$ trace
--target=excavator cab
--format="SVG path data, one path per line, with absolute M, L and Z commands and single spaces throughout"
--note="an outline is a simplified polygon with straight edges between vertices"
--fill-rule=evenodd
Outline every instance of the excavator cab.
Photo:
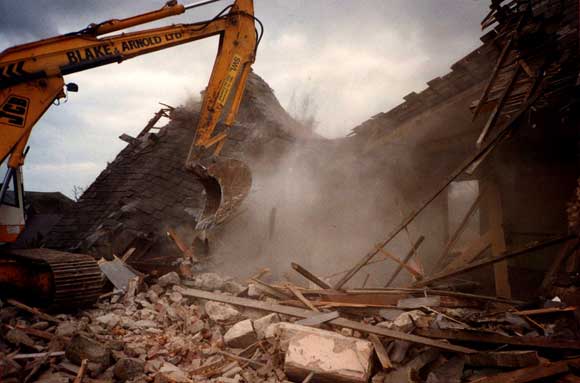
M 21 168 L 8 168 L 5 161 L 0 168 L 3 174 L 2 183 L 0 183 L 0 244 L 14 242 L 24 230 L 25 223 L 24 208 L 24 195 Z

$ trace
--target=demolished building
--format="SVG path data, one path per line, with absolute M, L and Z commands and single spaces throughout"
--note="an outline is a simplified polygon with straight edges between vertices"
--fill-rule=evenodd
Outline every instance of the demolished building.
M 395 250 L 400 253 L 423 237 L 420 251 L 414 256 L 426 274 L 442 274 L 448 270 L 567 233 L 566 208 L 577 182 L 577 123 L 575 90 L 578 73 L 578 5 L 574 2 L 495 2 L 482 25 L 487 31 L 481 40 L 484 44 L 453 65 L 450 73 L 429 82 L 425 90 L 407 95 L 404 103 L 361 124 L 346 139 L 328 140 L 319 139 L 285 112 L 265 82 L 253 75 L 236 125 L 225 147 L 225 155 L 245 160 L 259 175 L 261 166 L 268 175 L 284 172 L 283 167 L 309 168 L 304 178 L 317 177 L 315 188 L 299 185 L 304 194 L 313 193 L 309 200 L 299 200 L 312 211 L 308 222 L 296 221 L 308 227 L 307 237 L 319 238 L 307 246 L 292 249 L 314 258 L 332 259 L 338 266 L 349 266 L 354 251 L 362 251 L 367 242 L 392 228 L 402 215 L 419 210 L 401 229 L 413 229 L 415 237 L 400 241 Z M 177 259 L 181 256 L 175 244 L 165 238 L 168 231 L 177 231 L 190 242 L 198 210 L 203 204 L 202 188 L 183 168 L 181 159 L 185 157 L 195 121 L 195 110 L 182 107 L 162 109 L 137 138 L 123 136 L 130 143 L 84 193 L 76 208 L 61 220 L 46 240 L 47 247 L 86 252 L 100 256 L 121 255 L 135 247 L 131 263 L 150 271 L 166 262 L 169 253 Z M 551 247 L 532 255 L 504 262 L 461 276 L 477 284 L 482 291 L 507 297 L 529 295 L 542 282 L 557 248 Z M 245 257 L 269 250 L 280 252 L 286 243 L 273 248 L 271 234 L 250 239 L 251 246 L 234 240 L 233 248 Z M 318 244 L 349 233 L 352 239 L 362 238 L 360 246 L 322 247 Z M 246 229 L 257 221 L 245 220 L 236 234 L 235 225 L 224 225 L 221 237 L 250 236 Z M 269 205 L 260 194 L 259 202 L 247 209 L 264 210 L 271 216 L 285 208 L 276 200 Z M 344 202 L 351 200 L 360 211 L 373 210 L 374 215 L 345 211 Z M 153 127 L 161 117 L 170 117 L 170 123 L 161 129 Z M 375 282 L 391 269 L 375 266 Z M 282 162 L 299 147 L 295 162 Z M 385 217 L 382 222 L 364 223 L 374 217 Z M 341 224 L 340 214 L 348 216 L 348 222 Z M 326 222 L 336 222 L 330 234 Z M 498 283 L 491 283 L 492 273 Z
M 578 173 L 578 118 L 577 111 L 578 51 L 578 2 L 531 1 L 527 2 L 494 2 L 490 14 L 481 25 L 485 28 L 493 27 L 482 39 L 484 44 L 452 67 L 453 72 L 429 82 L 427 90 L 405 96 L 406 102 L 386 113 L 379 114 L 353 130 L 350 140 L 358 151 L 370 159 L 368 163 L 382 169 L 389 169 L 391 176 L 409 198 L 408 206 L 420 206 L 427 197 L 435 200 L 417 220 L 423 231 L 437 238 L 423 260 L 430 265 L 430 273 L 441 272 L 452 261 L 439 259 L 453 252 L 453 263 L 448 270 L 466 265 L 492 253 L 496 256 L 524 245 L 567 234 L 566 204 L 572 199 Z M 558 248 L 552 247 L 531 255 L 509 261 L 509 271 L 505 263 L 469 274 L 470 278 L 487 285 L 487 291 L 504 296 L 532 297 L 551 266 Z M 462 183 L 476 189 L 466 207 L 457 196 L 453 207 L 452 187 L 440 189 L 454 179 L 456 187 Z M 466 240 L 461 236 L 467 225 L 475 225 L 475 236 Z M 490 276 L 495 274 L 496 290 L 489 286 Z M 433 189 L 441 192 L 433 196 Z
M 82 320 L 71 316 L 50 317 L 29 308 L 31 315 L 22 320 L 6 310 L 0 317 L 9 336 L 6 343 L 0 338 L 0 355 L 12 346 L 43 352 L 44 362 L 18 363 L 34 356 L 17 352 L 0 361 L 0 374 L 38 376 L 40 367 L 51 359 L 51 373 L 112 380 L 248 382 L 326 381 L 371 382 L 572 382 L 578 380 L 580 333 L 578 327 L 578 218 L 580 210 L 578 179 L 578 91 L 579 3 L 572 0 L 494 1 L 482 25 L 488 31 L 482 39 L 483 45 L 455 64 L 449 74 L 430 81 L 426 90 L 406 96 L 404 103 L 356 127 L 348 138 L 330 141 L 318 138 L 286 114 L 264 81 L 253 75 L 239 120 L 228 141 L 225 154 L 245 159 L 258 174 L 278 173 L 280 167 L 308 168 L 299 175 L 318 178 L 314 188 L 300 182 L 297 189 L 310 195 L 297 201 L 304 206 L 309 236 L 300 240 L 312 246 L 333 237 L 337 247 L 320 247 L 306 259 L 324 259 L 307 265 L 291 264 L 300 281 L 278 275 L 268 279 L 264 270 L 243 283 L 211 273 L 183 276 L 173 272 L 145 282 L 140 293 L 136 283 L 103 296 L 95 310 L 84 312 Z M 97 257 L 128 254 L 127 263 L 159 273 L 184 255 L 176 244 L 166 239 L 166 231 L 175 231 L 189 242 L 196 211 L 203 203 L 202 190 L 182 168 L 196 114 L 192 107 L 163 108 L 137 138 L 123 137 L 129 143 L 46 238 L 47 246 L 92 253 Z M 261 214 L 268 218 L 259 235 L 253 236 L 253 203 L 221 228 L 216 241 L 238 236 L 251 236 L 250 253 L 237 242 L 233 245 L 244 263 L 259 263 L 255 249 L 277 250 L 270 260 L 286 267 L 300 255 L 288 257 L 277 238 L 284 223 L 297 224 L 284 210 L 295 205 L 274 204 L 259 190 L 251 198 L 266 205 Z M 343 247 L 350 267 L 357 259 L 356 238 L 362 238 L 368 253 L 345 272 L 326 275 L 340 260 L 333 251 Z M 83 351 L 99 350 L 83 371 Z M 171 121 L 161 129 L 154 127 L 163 116 Z M 286 182 L 273 191 L 278 194 L 294 185 Z M 42 345 L 29 341 L 28 335 L 44 339 Z M 258 189 L 265 189 L 268 183 L 260 179 Z M 381 241 L 373 246 L 366 237 Z
M 46 247 L 92 254 L 98 258 L 104 257 L 109 258 L 113 254 L 121 256 L 131 248 L 136 248 L 130 260 L 135 267 L 151 272 L 162 272 L 164 267 L 170 266 L 172 257 L 179 258 L 181 253 L 167 238 L 167 231 L 176 231 L 190 239 L 196 225 L 196 218 L 204 204 L 203 186 L 183 167 L 194 135 L 198 106 L 192 101 L 190 105 L 177 108 L 163 107 L 149 122 L 137 137 L 121 136 L 128 144 L 86 190 L 77 203 L 75 209 L 68 212 L 51 231 L 45 242 Z M 246 160 L 251 166 L 260 167 L 260 160 L 266 158 L 271 161 L 280 156 L 297 140 L 313 136 L 285 112 L 276 99 L 268 85 L 258 75 L 252 74 L 248 82 L 246 94 L 238 115 L 238 123 L 229 131 L 223 156 Z M 166 119 L 170 121 L 165 126 L 157 127 L 158 121 Z

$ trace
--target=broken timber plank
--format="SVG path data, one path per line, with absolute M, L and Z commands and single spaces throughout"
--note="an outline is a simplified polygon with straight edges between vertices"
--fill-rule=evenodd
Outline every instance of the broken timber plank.
M 12 357 L 11 358 L 12 360 L 31 359 L 36 359 L 48 357 L 60 357 L 65 355 L 65 351 L 59 351 L 55 352 L 44 352 L 40 353 L 24 354 L 19 354 Z
M 293 262 L 291 265 L 294 270 L 313 283 L 319 287 L 323 289 L 332 289 L 332 286 L 331 286 L 318 277 L 313 274 L 299 264 Z
M 495 344 L 505 344 L 538 348 L 559 349 L 580 350 L 580 341 L 560 340 L 554 340 L 548 337 L 505 336 L 500 334 L 485 332 L 479 332 L 475 331 L 447 329 L 443 330 L 439 329 L 422 329 L 418 328 L 413 332 L 421 336 L 438 339 L 444 339 L 468 342 L 473 342 Z
M 548 314 L 567 312 L 572 312 L 577 310 L 577 307 L 572 306 L 570 307 L 562 307 L 564 308 L 557 307 L 537 309 L 511 312 L 513 313 L 512 314 L 523 316 L 539 315 Z
M 308 299 L 306 299 L 302 293 L 292 285 L 288 284 L 286 287 L 294 296 L 308 308 L 313 311 L 317 312 L 321 311 L 313 305 Z
M 367 294 L 361 293 L 363 294 L 335 294 L 327 295 L 321 300 L 327 303 L 331 302 L 343 304 L 353 304 L 371 306 L 396 306 L 400 300 L 408 297 L 408 294 Z
M 389 369 L 393 367 L 391 361 L 385 348 L 378 336 L 374 334 L 370 334 L 368 339 L 372 342 L 375 352 L 377 355 L 383 369 Z
M 441 303 L 441 296 L 429 296 L 427 297 L 421 297 L 400 299 L 397 304 L 397 308 L 406 309 L 416 309 L 421 308 L 424 306 L 435 307 L 439 307 Z
M 506 100 L 511 92 L 516 80 L 520 73 L 520 65 L 516 65 L 514 72 L 509 82 L 503 91 L 501 96 L 495 107 L 484 128 L 477 140 L 475 144 L 479 147 L 483 142 L 490 131 L 495 125 L 501 113 Z
M 88 361 L 88 359 L 83 359 L 79 370 L 73 382 L 74 383 L 82 383 L 86 372 Z
M 324 313 L 311 317 L 299 320 L 295 324 L 306 326 L 311 326 L 309 327 L 317 326 L 340 317 L 340 313 L 336 311 L 332 311 L 334 312 Z
M 173 241 L 178 248 L 183 254 L 185 257 L 193 262 L 199 262 L 198 258 L 195 256 L 193 252 L 183 241 L 172 229 L 169 229 L 167 233 L 167 234 Z
M 547 363 L 540 365 L 521 369 L 496 375 L 473 380 L 472 383 L 525 383 L 535 381 L 544 378 L 549 377 L 567 372 L 569 370 L 568 365 L 569 361 L 562 361 L 551 363 Z
M 425 239 L 425 237 L 421 235 L 409 251 L 404 260 L 402 265 L 399 265 L 389 280 L 386 284 L 385 287 L 389 287 L 399 274 L 403 268 L 403 265 L 406 265 L 414 255 Z
M 13 299 L 9 299 L 5 301 L 13 306 L 17 307 L 17 308 L 27 312 L 40 318 L 46 321 L 54 323 L 61 323 L 59 319 L 48 314 L 41 312 L 39 309 L 28 306 L 24 304 Z
M 399 266 L 403 268 L 410 274 L 414 277 L 420 280 L 423 276 L 419 271 L 408 265 L 408 264 L 401 260 L 397 257 L 389 252 L 381 248 L 381 252 L 384 256 L 398 264 Z
M 256 284 L 258 288 L 262 290 L 266 293 L 278 299 L 284 300 L 285 299 L 292 299 L 292 296 L 289 295 L 285 293 L 279 289 L 268 284 L 264 282 L 259 279 L 253 278 L 251 278 L 250 281 Z
M 516 368 L 520 368 L 539 365 L 540 361 L 537 351 L 502 351 L 498 352 L 483 352 L 467 355 L 465 361 L 467 365 L 479 367 L 495 367 Z
M 485 193 L 485 190 L 481 190 L 476 198 L 471 205 L 458 227 L 453 234 L 449 240 L 443 252 L 439 258 L 438 263 L 438 267 L 463 233 L 467 227 L 467 224 L 474 213 L 478 209 L 480 201 Z
M 443 272 L 450 270 L 454 270 L 468 265 L 476 259 L 489 248 L 492 244 L 491 240 L 492 238 L 492 233 L 489 232 L 484 234 L 470 243 L 466 250 L 464 251 L 447 266 Z
M 491 241 L 492 256 L 496 257 L 499 256 L 507 250 L 505 239 L 505 234 L 503 228 L 503 214 L 501 196 L 497 186 L 494 182 L 490 187 L 486 197 L 486 201 L 490 231 L 492 236 Z M 511 296 L 511 288 L 509 280 L 508 260 L 494 264 L 494 277 L 496 296 L 509 299 Z
M 194 289 L 179 288 L 178 291 L 183 295 L 200 299 L 210 300 L 234 305 L 244 307 L 287 315 L 300 318 L 309 318 L 318 314 L 313 311 L 274 304 L 244 298 L 229 296 L 222 294 L 217 294 Z M 338 318 L 331 321 L 330 324 L 355 330 L 365 333 L 374 334 L 391 338 L 429 346 L 440 349 L 461 353 L 472 353 L 476 351 L 469 348 L 449 344 L 437 341 L 424 337 L 403 333 L 342 318 Z
M 426 294 L 429 295 L 436 295 L 470 299 L 472 300 L 487 301 L 517 305 L 522 305 L 528 303 L 524 301 L 511 300 L 489 296 L 465 293 L 447 290 L 415 288 L 398 288 L 392 289 L 358 289 L 346 290 L 345 292 L 349 294 L 359 294 L 363 293 L 370 294 L 419 294 L 423 296 Z M 318 291 L 320 292 L 316 292 L 322 295 L 326 293 Z
M 490 265 L 518 256 L 560 243 L 574 237 L 574 235 L 566 235 L 540 242 L 538 241 L 534 241 L 524 246 L 490 259 L 475 262 L 462 268 L 443 273 L 439 273 L 431 277 L 413 284 L 416 287 L 423 287 L 435 282 L 455 276 L 475 269 Z
M 552 282 L 553 277 L 557 273 L 561 266 L 572 253 L 577 249 L 580 244 L 580 239 L 574 238 L 567 242 L 563 247 L 545 275 L 544 279 L 541 286 L 541 289 L 544 290 L 548 289 Z
M 486 101 L 493 84 L 501 67 L 504 62 L 507 55 L 510 50 L 513 40 L 513 35 L 507 42 L 503 48 L 499 58 L 485 87 L 482 95 L 479 100 L 473 116 L 473 120 L 474 122 L 482 108 Z

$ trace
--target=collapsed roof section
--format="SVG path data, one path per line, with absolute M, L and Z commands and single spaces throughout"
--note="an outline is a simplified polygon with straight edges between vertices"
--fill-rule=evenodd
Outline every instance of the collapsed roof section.
M 439 237 L 428 249 L 427 259 L 435 260 L 452 253 L 443 264 L 466 265 L 490 254 L 496 256 L 508 250 L 566 233 L 566 202 L 572 198 L 578 172 L 578 132 L 579 15 L 578 2 L 574 0 L 534 0 L 510 1 L 494 0 L 482 24 L 483 29 L 491 29 L 482 39 L 484 44 L 454 66 L 444 82 L 434 81 L 423 93 L 407 95 L 403 104 L 386 113 L 381 113 L 354 129 L 349 139 L 354 153 L 365 156 L 370 166 L 390 172 L 388 179 L 401 187 L 409 206 L 420 207 L 411 214 L 412 222 L 421 225 L 428 237 Z M 549 248 L 509 262 L 509 269 L 519 268 L 517 281 L 508 274 L 507 261 L 476 274 L 489 282 L 491 274 L 496 277 L 496 295 L 511 296 L 510 284 L 521 284 L 518 294 L 535 292 L 558 248 Z M 455 181 L 473 181 L 477 198 L 466 205 L 467 214 L 462 213 L 454 220 L 449 185 Z M 456 243 L 470 221 L 480 236 L 458 247 Z M 572 203 L 569 209 L 570 221 L 577 215 L 577 203 Z M 458 74 L 467 70 L 471 74 L 466 81 Z M 437 92 L 442 85 L 446 85 L 446 97 Z M 429 265 L 432 273 L 439 265 Z
M 74 209 L 64 216 L 48 236 L 45 245 L 50 248 L 80 251 L 106 257 L 115 254 L 120 256 L 133 247 L 138 250 L 132 256 L 132 263 L 147 269 L 147 261 L 155 264 L 155 260 L 144 261 L 145 256 L 162 244 L 168 245 L 169 250 L 178 250 L 163 239 L 168 230 L 176 230 L 190 236 L 195 226 L 195 219 L 204 202 L 203 189 L 193 175 L 183 167 L 193 137 L 197 119 L 196 104 L 185 107 L 176 108 L 165 107 L 158 112 L 136 138 L 124 134 L 120 138 L 129 143 L 97 178 L 83 194 Z M 297 137 L 307 137 L 310 133 L 288 115 L 280 105 L 269 86 L 258 75 L 252 74 L 248 81 L 246 93 L 238 117 L 238 123 L 230 130 L 223 152 L 224 156 L 245 160 L 250 166 L 257 165 L 263 152 L 281 155 Z M 162 118 L 169 118 L 169 123 L 161 128 L 156 126 Z

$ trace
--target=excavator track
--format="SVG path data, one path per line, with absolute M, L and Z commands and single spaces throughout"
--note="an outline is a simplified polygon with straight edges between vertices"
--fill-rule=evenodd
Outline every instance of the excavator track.
M 0 285 L 6 285 L 13 288 L 16 295 L 43 306 L 57 307 L 63 309 L 72 309 L 90 305 L 95 303 L 102 291 L 103 283 L 102 275 L 97 263 L 92 256 L 57 251 L 48 249 L 31 249 L 27 250 L 8 250 L 0 259 Z

